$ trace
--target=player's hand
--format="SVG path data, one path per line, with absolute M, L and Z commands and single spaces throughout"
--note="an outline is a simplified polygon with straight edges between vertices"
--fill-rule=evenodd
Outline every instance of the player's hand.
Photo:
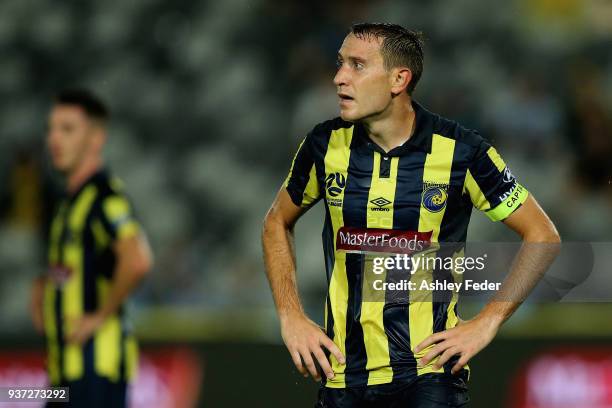
M 69 334 L 67 340 L 70 343 L 80 345 L 84 344 L 88 339 L 92 337 L 95 332 L 104 322 L 105 318 L 99 313 L 89 313 L 70 321 L 72 329 Z
M 455 327 L 429 336 L 414 349 L 415 354 L 423 350 L 432 345 L 434 345 L 428 353 L 418 361 L 420 367 L 424 367 L 437 357 L 437 361 L 433 364 L 433 368 L 437 370 L 443 366 L 450 358 L 456 355 L 460 356 L 459 360 L 452 368 L 451 373 L 455 374 L 461 370 L 469 361 L 474 356 L 487 346 L 495 336 L 499 328 L 499 325 L 488 319 L 477 317 L 471 320 L 462 321 Z
M 302 313 L 295 312 L 281 318 L 281 331 L 282 337 L 287 348 L 297 369 L 304 377 L 308 377 L 309 373 L 316 381 L 321 381 L 321 375 L 317 369 L 316 362 L 318 364 L 327 378 L 332 380 L 334 373 L 324 352 L 323 347 L 333 354 L 340 364 L 345 364 L 345 359 L 340 350 L 329 337 L 328 338 L 320 327 Z

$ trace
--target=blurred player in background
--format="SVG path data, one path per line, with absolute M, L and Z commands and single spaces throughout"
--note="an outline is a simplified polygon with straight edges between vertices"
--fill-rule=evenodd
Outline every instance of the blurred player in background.
M 421 408 L 464 407 L 468 404 L 466 363 L 491 342 L 499 328 L 531 290 L 555 257 L 559 236 L 553 224 L 528 191 L 518 183 L 496 150 L 481 135 L 426 110 L 411 98 L 423 70 L 423 52 L 420 34 L 392 24 L 359 24 L 352 27 L 338 53 L 338 70 L 334 79 L 339 99 L 341 117 L 318 124 L 307 136 L 296 153 L 289 175 L 265 219 L 263 237 L 266 268 L 281 323 L 281 335 L 299 372 L 323 381 L 316 407 L 376 407 Z M 387 291 L 380 302 L 367 297 L 368 266 L 372 267 L 372 252 L 395 253 L 389 235 L 409 241 L 416 239 L 431 243 L 465 243 L 472 206 L 484 212 L 492 221 L 501 221 L 521 236 L 525 243 L 552 243 L 548 245 L 523 245 L 495 301 L 490 301 L 475 318 L 461 323 L 456 311 L 456 300 L 438 301 L 413 299 L 413 292 L 398 299 Z M 324 200 L 326 212 L 323 239 L 328 286 L 325 316 L 325 332 L 304 313 L 296 288 L 293 228 L 300 216 L 320 200 Z M 444 279 L 450 271 L 436 268 L 416 272 L 428 279 Z
M 102 155 L 107 135 L 108 110 L 98 97 L 86 90 L 69 90 L 60 93 L 55 100 L 48 119 L 47 144 L 54 168 L 65 177 L 65 196 L 58 206 L 50 228 L 48 255 L 48 272 L 35 280 L 32 293 L 31 310 L 35 327 L 46 334 L 48 349 L 47 367 L 51 385 L 69 387 L 70 404 L 56 403 L 63 407 L 123 407 L 127 405 L 126 394 L 127 383 L 134 377 L 137 367 L 137 344 L 128 324 L 123 305 L 130 294 L 151 268 L 152 255 L 143 230 L 135 218 L 120 181 L 115 178 L 104 168 Z

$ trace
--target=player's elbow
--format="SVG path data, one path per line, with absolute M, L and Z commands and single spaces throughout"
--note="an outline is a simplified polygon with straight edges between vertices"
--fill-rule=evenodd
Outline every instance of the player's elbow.
M 525 227 L 522 234 L 524 241 L 528 242 L 552 244 L 557 245 L 561 243 L 561 237 L 553 222 L 545 214 L 542 216 L 532 221 L 534 222 L 525 223 Z
M 561 238 L 559 233 L 553 223 L 551 221 L 544 226 L 536 231 L 535 238 L 533 241 L 538 242 L 556 245 L 559 245 L 561 242 Z
M 561 244 L 561 237 L 558 231 L 557 231 L 555 227 L 549 234 L 547 238 L 547 242 L 550 242 L 554 244 Z
M 561 251 L 561 239 L 560 235 L 555 227 L 551 224 L 553 228 L 546 232 L 545 236 L 544 241 L 549 248 L 551 252 L 555 257 L 558 256 Z
M 136 276 L 142 279 L 143 278 L 147 275 L 149 274 L 152 269 L 153 265 L 153 261 L 150 257 L 146 257 L 142 259 L 141 259 L 134 264 L 133 267 L 133 271 Z
M 150 273 L 152 268 L 153 268 L 153 263 L 152 261 L 147 259 L 140 262 L 135 266 L 134 271 L 140 278 L 143 278 Z
M 153 255 L 145 235 L 137 235 L 122 239 L 116 243 L 115 251 L 117 258 L 118 268 L 132 276 L 135 280 L 139 280 L 149 273 L 153 265 Z
M 136 251 L 131 258 L 129 264 L 129 269 L 134 277 L 138 280 L 142 279 L 149 274 L 153 267 L 153 258 L 151 252 L 148 248 L 141 248 L 140 250 Z
M 534 228 L 524 237 L 524 241 L 544 251 L 552 257 L 555 258 L 561 252 L 561 238 L 559 233 L 552 222 L 548 222 L 538 228 Z
M 276 234 L 284 229 L 288 229 L 282 219 L 278 212 L 272 207 L 267 213 L 264 218 L 262 232 L 262 240 L 265 242 L 266 239 Z

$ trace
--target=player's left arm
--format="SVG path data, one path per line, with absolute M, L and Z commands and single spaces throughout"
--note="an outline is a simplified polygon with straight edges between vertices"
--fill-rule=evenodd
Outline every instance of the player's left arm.
M 118 240 L 114 245 L 114 250 L 117 257 L 117 264 L 108 297 L 97 313 L 99 314 L 101 319 L 105 319 L 109 316 L 114 315 L 127 298 L 130 293 L 134 290 L 151 268 L 152 264 L 152 257 L 150 247 L 144 234 L 140 234 Z
M 102 219 L 106 229 L 112 240 L 112 247 L 116 260 L 115 268 L 107 296 L 101 300 L 101 305 L 95 312 L 86 314 L 77 319 L 73 324 L 74 329 L 68 339 L 72 343 L 82 344 L 89 339 L 98 328 L 111 316 L 115 314 L 144 277 L 151 269 L 153 261 L 152 252 L 145 234 L 133 217 L 129 204 L 124 197 L 111 197 L 103 207 Z
M 477 316 L 455 327 L 429 336 L 414 349 L 415 354 L 434 344 L 431 349 L 419 362 L 420 366 L 424 366 L 439 356 L 434 365 L 435 370 L 441 367 L 454 355 L 461 356 L 453 367 L 451 372 L 456 373 L 467 364 L 469 360 L 487 346 L 495 336 L 501 326 L 515 311 L 536 285 L 559 252 L 560 246 L 560 237 L 553 223 L 533 197 L 529 195 L 521 206 L 502 221 L 522 237 L 523 243 L 513 262 L 510 272 L 496 295 L 481 311 Z
M 84 315 L 76 321 L 74 325 L 75 329 L 70 337 L 69 341 L 80 344 L 84 343 L 106 320 L 110 316 L 115 314 L 151 268 L 152 258 L 150 247 L 144 234 L 140 234 L 120 239 L 113 245 L 117 261 L 108 296 L 103 300 L 103 304 L 96 312 Z

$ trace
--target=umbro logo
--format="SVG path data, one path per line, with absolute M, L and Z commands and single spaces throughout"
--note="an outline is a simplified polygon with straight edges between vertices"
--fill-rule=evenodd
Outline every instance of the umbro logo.
M 385 208 L 386 206 L 392 203 L 392 202 L 388 200 L 383 197 L 379 197 L 377 198 L 372 200 L 369 202 L 373 204 L 377 207 L 372 207 L 371 210 L 374 211 L 384 211 L 386 212 L 391 210 L 389 208 Z
M 392 202 L 382 197 L 378 197 L 378 198 L 372 200 L 369 202 L 379 207 L 383 207 L 391 203 Z

